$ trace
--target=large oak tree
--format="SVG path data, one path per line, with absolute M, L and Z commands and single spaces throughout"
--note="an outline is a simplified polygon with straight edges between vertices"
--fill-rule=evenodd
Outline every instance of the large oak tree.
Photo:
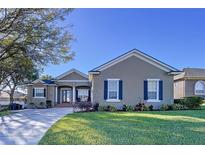
M 33 64 L 31 60 L 27 58 L 20 54 L 16 54 L 8 58 L 2 62 L 0 62 L 0 64 L 5 63 L 2 65 L 10 65 L 9 71 L 7 78 L 4 79 L 1 84 L 1 88 L 0 91 L 3 91 L 9 94 L 10 98 L 10 104 L 12 104 L 14 100 L 14 93 L 17 88 L 21 88 L 26 87 L 23 85 L 29 81 L 34 80 L 38 78 L 38 71 L 34 65 L 33 67 Z M 21 59 L 20 61 L 18 60 Z
M 74 52 L 71 51 L 70 44 L 73 38 L 69 31 L 69 25 L 63 24 L 65 17 L 69 15 L 72 9 L 28 9 L 24 8 L 22 9 L 0 9 L 0 86 L 0 90 L 2 90 L 6 87 L 9 87 L 10 89 L 11 102 L 13 102 L 13 94 L 17 86 L 24 84 L 26 80 L 30 80 L 34 79 L 30 76 L 34 74 L 44 66 L 50 63 L 53 64 L 58 64 L 63 62 L 67 62 L 73 58 Z
M 69 31 L 69 26 L 61 23 L 65 18 L 73 9 L 28 9 L 0 9 L 0 61 L 2 62 L 11 57 L 17 54 L 21 54 L 25 57 L 29 58 L 35 66 L 41 67 L 47 65 L 48 63 L 57 64 L 62 62 L 66 62 L 72 59 L 74 55 L 70 48 L 70 44 L 73 38 Z M 0 63 L 1 72 L 0 77 L 0 84 L 8 75 L 8 66 L 2 65 L 5 63 Z

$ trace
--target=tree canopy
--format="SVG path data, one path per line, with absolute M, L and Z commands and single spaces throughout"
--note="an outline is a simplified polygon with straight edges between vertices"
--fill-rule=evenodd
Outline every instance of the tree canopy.
M 66 15 L 68 15 L 73 9 L 0 9 L 0 59 L 1 61 L 15 54 L 19 54 L 20 53 L 27 57 L 31 58 L 34 63 L 42 65 L 45 65 L 49 63 L 57 64 L 61 62 L 66 62 L 72 58 L 74 54 L 70 48 L 70 43 L 73 38 L 66 28 L 62 26 L 60 22 L 64 20 Z
M 46 74 L 44 75 L 43 75 L 40 77 L 42 81 L 43 80 L 50 80 L 54 78 L 50 75 Z
M 73 58 L 74 54 L 71 50 L 70 45 L 73 38 L 70 32 L 68 31 L 69 27 L 63 26 L 62 22 L 69 13 L 72 12 L 72 9 L 27 9 L 25 8 L 21 9 L 0 9 L 0 62 L 0 83 L 11 73 L 10 70 L 14 63 L 11 60 L 9 64 L 8 59 L 16 55 L 22 55 L 21 58 L 23 57 L 27 58 L 32 62 L 34 66 L 39 68 L 45 66 L 50 63 L 57 64 L 67 62 Z M 20 57 L 18 60 L 21 61 Z

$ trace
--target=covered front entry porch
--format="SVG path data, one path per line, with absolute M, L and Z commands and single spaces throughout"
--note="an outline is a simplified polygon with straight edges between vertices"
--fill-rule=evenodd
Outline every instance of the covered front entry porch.
M 91 101 L 91 93 L 90 84 L 87 80 L 87 82 L 80 82 L 80 84 L 78 80 L 78 82 L 71 82 L 73 83 L 67 82 L 61 82 L 57 81 L 59 82 L 55 88 L 56 104 L 60 104 L 65 103 L 72 105 L 76 102 L 84 102 Z

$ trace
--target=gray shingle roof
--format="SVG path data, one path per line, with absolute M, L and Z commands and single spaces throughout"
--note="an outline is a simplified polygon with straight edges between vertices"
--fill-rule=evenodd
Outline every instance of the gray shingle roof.
M 183 78 L 205 78 L 205 68 L 184 68 L 182 73 L 178 75 L 175 76 L 175 80 L 177 80 Z
M 205 77 L 205 69 L 201 68 L 184 68 L 183 70 L 185 73 L 185 77 Z
M 52 80 L 41 80 L 47 84 L 53 84 L 56 83 Z

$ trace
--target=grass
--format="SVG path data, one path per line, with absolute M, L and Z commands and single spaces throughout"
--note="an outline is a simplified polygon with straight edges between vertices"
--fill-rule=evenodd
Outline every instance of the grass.
M 9 111 L 7 110 L 3 111 L 0 111 L 0 117 L 7 115 L 9 115 Z
M 205 110 L 173 111 L 166 111 L 144 112 L 100 112 L 80 113 L 76 113 L 68 115 L 63 118 L 56 123 L 49 129 L 45 135 L 38 144 L 67 144 L 71 145 L 82 144 L 127 144 L 131 145 L 140 144 L 147 145 L 154 144 L 158 145 L 167 144 L 175 145 L 192 144 L 200 144 L 205 145 Z

